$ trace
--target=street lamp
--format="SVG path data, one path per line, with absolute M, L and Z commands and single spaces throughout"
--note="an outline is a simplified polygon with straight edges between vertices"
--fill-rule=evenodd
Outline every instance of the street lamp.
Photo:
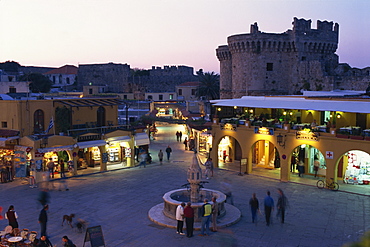
M 284 135 L 279 134 L 277 137 L 277 143 L 284 148 L 285 148 L 286 135 L 282 136 Z

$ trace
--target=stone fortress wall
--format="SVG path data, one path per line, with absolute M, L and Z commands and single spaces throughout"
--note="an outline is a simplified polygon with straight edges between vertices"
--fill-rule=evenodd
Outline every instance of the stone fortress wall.
M 192 67 L 184 66 L 164 66 L 164 68 L 154 66 L 145 73 L 141 75 L 134 75 L 131 73 L 130 66 L 126 64 L 118 64 L 110 63 L 106 64 L 93 64 L 79 65 L 78 74 L 78 84 L 79 88 L 90 83 L 97 86 L 108 86 L 108 92 L 122 92 L 131 93 L 139 91 L 144 92 L 175 92 L 175 86 L 184 82 L 191 81 L 197 81 L 197 78 L 194 74 L 194 70 Z
M 259 31 L 257 23 L 251 24 L 250 33 L 228 36 L 227 45 L 219 46 L 216 50 L 216 55 L 220 62 L 220 90 L 221 98 L 238 98 L 245 95 L 256 95 L 299 94 L 301 90 L 332 90 L 336 89 L 357 90 L 365 90 L 370 82 L 369 67 L 362 70 L 353 68 L 346 64 L 339 64 L 339 59 L 335 53 L 338 46 L 339 28 L 337 23 L 317 20 L 317 29 L 311 29 L 311 20 L 294 18 L 293 29 L 282 33 L 264 33 Z

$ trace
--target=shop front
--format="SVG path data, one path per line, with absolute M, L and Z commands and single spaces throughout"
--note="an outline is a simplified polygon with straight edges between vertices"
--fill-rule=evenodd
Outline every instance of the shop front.
M 302 144 L 294 148 L 291 154 L 290 167 L 290 173 L 299 173 L 300 165 L 302 168 L 302 174 L 315 174 L 319 176 L 326 176 L 326 161 L 324 155 L 318 149 L 311 145 L 307 144 Z M 314 170 L 317 169 L 317 172 Z
M 122 136 L 110 137 L 106 139 L 108 146 L 107 150 L 108 156 L 108 168 L 109 170 L 109 165 L 117 164 L 122 162 L 122 166 L 129 166 L 131 157 L 132 155 L 132 149 L 130 144 L 131 140 L 131 137 L 126 135 L 127 136 Z
M 338 172 L 343 174 L 343 182 L 348 184 L 361 185 L 369 185 L 370 181 L 370 157 L 369 153 L 363 151 L 357 150 L 351 150 L 343 155 L 339 161 Z
M 13 147 L 12 149 L 6 147 L 2 147 L 1 149 L 0 147 L 0 169 L 1 183 L 9 182 L 13 181 L 14 176 L 15 174 L 13 161 L 14 155 L 14 151 Z
M 112 132 L 105 135 L 105 140 L 104 140 L 107 144 L 104 151 L 102 155 L 104 155 L 106 160 L 107 169 L 113 169 L 117 168 L 117 165 L 121 167 L 134 167 L 134 138 L 131 131 L 116 130 Z
M 199 131 L 193 129 L 193 133 L 195 137 L 196 135 L 197 144 L 196 149 L 200 155 L 202 155 L 206 157 L 208 157 L 210 152 L 212 149 L 212 136 L 210 131 L 204 130 Z
M 53 175 L 59 174 L 61 171 L 61 166 L 60 161 L 63 160 L 64 171 L 66 172 L 69 171 L 67 166 L 65 165 L 72 161 L 72 157 L 71 153 L 75 146 L 71 145 L 67 145 L 65 146 L 59 146 L 55 147 L 41 148 L 37 149 L 38 154 L 43 154 L 42 159 L 36 158 L 35 156 L 36 170 L 41 171 L 48 171 L 47 164 L 50 160 L 54 162 L 55 166 L 54 170 L 55 174 Z
M 78 142 L 77 145 L 79 149 L 78 152 L 77 168 L 80 169 L 91 167 L 99 166 L 101 163 L 101 153 L 99 147 L 101 146 L 105 146 L 107 141 L 103 140 L 94 140 L 92 141 Z

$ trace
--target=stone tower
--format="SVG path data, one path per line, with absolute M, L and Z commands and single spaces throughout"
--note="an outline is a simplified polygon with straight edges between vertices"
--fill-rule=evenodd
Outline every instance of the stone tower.
M 338 65 L 338 57 L 335 53 L 338 46 L 338 41 L 339 25 L 332 22 L 324 21 L 317 21 L 317 29 L 311 29 L 311 20 L 300 19 L 294 18 L 293 25 L 293 29 L 282 33 L 266 33 L 259 31 L 257 23 L 252 24 L 250 28 L 250 33 L 233 35 L 228 37 L 226 45 L 219 46 L 216 50 L 216 54 L 220 62 L 220 98 L 238 98 L 247 95 L 290 94 L 294 94 L 302 90 L 333 90 L 335 69 Z

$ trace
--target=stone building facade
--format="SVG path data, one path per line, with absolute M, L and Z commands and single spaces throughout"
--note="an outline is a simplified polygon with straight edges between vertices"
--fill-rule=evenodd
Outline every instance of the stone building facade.
M 299 94 L 303 90 L 333 90 L 337 89 L 354 90 L 365 90 L 370 82 L 369 67 L 362 69 L 352 68 L 347 64 L 339 64 L 339 59 L 336 52 L 338 46 L 339 24 L 331 22 L 318 20 L 316 29 L 311 29 L 311 20 L 294 18 L 292 30 L 288 30 L 283 33 L 266 33 L 259 31 L 257 23 L 252 24 L 248 34 L 240 34 L 229 36 L 226 45 L 219 46 L 216 50 L 216 55 L 220 62 L 220 98 L 237 98 L 247 95 Z
M 114 93 L 124 92 L 128 90 L 130 79 L 130 65 L 124 64 L 106 63 L 108 64 L 85 64 L 79 65 L 77 78 L 78 82 L 78 86 L 81 91 L 83 86 L 93 85 L 98 86 L 107 86 L 109 92 L 116 92 Z
M 135 70 L 130 69 L 130 65 L 124 64 L 119 64 L 110 63 L 106 64 L 97 64 L 79 65 L 78 74 L 78 86 L 82 89 L 83 86 L 93 85 L 96 86 L 107 86 L 107 92 L 122 93 L 133 93 L 137 96 L 136 99 L 144 99 L 146 93 L 169 92 L 175 92 L 175 86 L 184 82 L 197 80 L 197 78 L 194 74 L 194 70 L 192 67 L 184 66 L 165 66 L 162 68 L 153 66 L 152 69 L 139 71 L 142 73 L 135 73 Z
M 146 92 L 171 92 L 175 91 L 175 87 L 180 84 L 185 82 L 194 81 L 198 81 L 197 77 L 194 75 L 194 71 L 193 67 L 185 66 L 181 65 L 179 66 L 164 66 L 163 68 L 154 66 L 149 70 L 149 76 L 146 78 L 142 78 L 141 82 L 142 81 L 146 89 Z

